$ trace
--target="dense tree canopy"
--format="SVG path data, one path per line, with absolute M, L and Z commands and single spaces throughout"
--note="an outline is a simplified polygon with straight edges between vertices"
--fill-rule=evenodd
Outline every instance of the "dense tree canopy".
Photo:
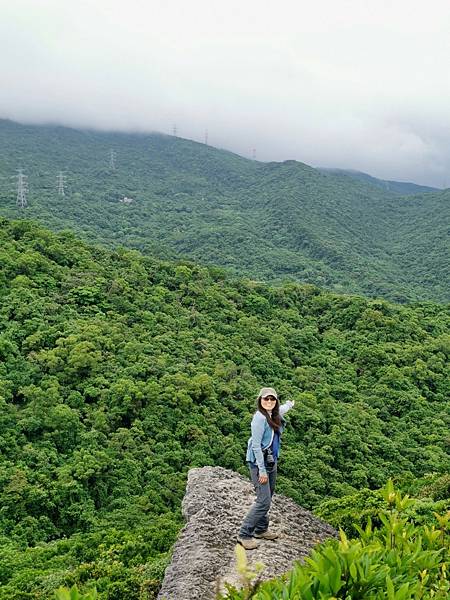
M 44 598 L 61 584 L 96 582 L 101 599 L 152 598 L 181 524 L 180 507 L 189 466 L 221 465 L 245 473 L 245 448 L 256 393 L 261 385 L 275 385 L 283 399 L 296 399 L 283 440 L 278 489 L 308 507 L 315 507 L 320 501 L 382 486 L 389 476 L 404 481 L 447 471 L 448 402 L 449 308 L 427 302 L 406 306 L 354 296 L 335 295 L 312 286 L 292 283 L 277 287 L 243 279 L 232 279 L 220 269 L 201 267 L 188 262 L 162 262 L 125 249 L 110 251 L 82 243 L 70 231 L 56 235 L 29 222 L 0 220 L 0 500 L 1 506 L 0 595 L 2 599 Z

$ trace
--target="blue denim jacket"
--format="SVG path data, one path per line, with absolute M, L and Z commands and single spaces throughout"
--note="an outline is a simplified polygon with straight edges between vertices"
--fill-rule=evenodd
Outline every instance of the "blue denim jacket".
M 251 436 L 248 441 L 246 459 L 246 461 L 257 465 L 260 475 L 265 475 L 267 474 L 264 462 L 263 451 L 271 445 L 273 438 L 274 432 L 267 421 L 266 417 L 261 412 L 257 411 L 254 415 L 251 424 Z M 293 407 L 294 403 L 291 401 L 287 401 L 286 403 L 280 406 L 280 416 L 282 416 Z M 280 433 L 283 429 L 281 427 Z

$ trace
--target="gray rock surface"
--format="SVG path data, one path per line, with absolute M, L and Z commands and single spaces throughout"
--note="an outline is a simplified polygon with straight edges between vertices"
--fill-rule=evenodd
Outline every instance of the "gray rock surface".
M 223 591 L 225 581 L 239 586 L 240 580 L 235 568 L 235 549 L 237 534 L 242 521 L 255 498 L 254 490 L 251 481 L 232 471 L 219 467 L 204 467 L 190 470 L 182 510 L 186 523 L 175 545 L 171 564 L 167 568 L 161 590 L 158 596 L 158 600 L 205 600 L 214 599 L 218 590 Z M 280 575 L 290 569 L 295 561 L 303 559 L 317 542 L 336 535 L 336 531 L 329 525 L 318 519 L 310 512 L 303 509 L 290 499 L 274 493 L 270 516 L 270 529 L 278 531 L 281 537 L 274 541 L 261 541 L 257 550 L 247 551 L 249 566 L 261 561 L 265 566 L 261 579 L 266 580 Z

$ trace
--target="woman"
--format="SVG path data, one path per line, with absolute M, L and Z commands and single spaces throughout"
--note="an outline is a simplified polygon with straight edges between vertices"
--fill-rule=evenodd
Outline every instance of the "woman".
M 269 531 L 268 527 L 269 523 L 268 515 L 275 486 L 277 471 L 277 461 L 279 453 L 281 434 L 283 430 L 282 416 L 294 406 L 294 401 L 289 401 L 280 406 L 276 391 L 272 388 L 262 388 L 257 399 L 257 410 L 253 417 L 251 425 L 251 436 L 248 442 L 246 459 L 250 469 L 251 478 L 257 495 L 256 500 L 244 520 L 239 531 L 238 541 L 245 549 L 250 550 L 258 547 L 258 543 L 254 538 L 273 540 L 279 537 L 277 533 Z

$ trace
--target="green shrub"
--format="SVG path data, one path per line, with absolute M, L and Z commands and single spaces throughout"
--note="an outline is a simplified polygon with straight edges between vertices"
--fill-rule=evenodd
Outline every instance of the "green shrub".
M 77 587 L 75 584 L 70 590 L 67 588 L 61 588 L 55 592 L 55 600 L 97 600 L 97 593 L 95 589 L 91 591 L 84 593 L 79 592 Z
M 252 582 L 249 574 L 242 590 L 228 586 L 228 598 L 235 600 L 246 600 L 253 598 L 260 600 L 331 600 L 335 599 L 360 600 L 445 600 L 449 597 L 450 589 L 447 571 L 450 512 L 442 516 L 436 515 L 437 526 L 415 526 L 404 514 L 412 500 L 395 491 L 390 481 L 382 493 L 389 508 L 379 513 L 380 527 L 373 527 L 371 518 L 364 529 L 359 529 L 360 539 L 349 539 L 341 529 L 340 540 L 330 540 L 316 547 L 303 565 L 297 564 L 290 573 L 278 579 L 263 583 L 258 580 Z

